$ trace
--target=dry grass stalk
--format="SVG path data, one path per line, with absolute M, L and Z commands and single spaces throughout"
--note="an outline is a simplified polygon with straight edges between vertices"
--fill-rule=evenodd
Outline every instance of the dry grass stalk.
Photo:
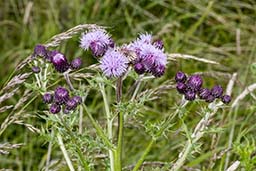
M 3 89 L 2 91 L 4 91 L 8 90 L 13 87 L 17 85 L 21 84 L 33 73 L 29 72 L 31 73 L 26 73 L 17 75 L 13 77 Z
M 25 90 L 24 94 L 19 100 L 17 104 L 15 105 L 14 110 L 18 109 L 20 106 L 24 105 L 24 101 L 25 103 L 32 95 L 32 91 L 30 90 Z
M 240 161 L 236 161 L 225 171 L 234 171 L 239 167 L 240 163 Z
M 25 144 L 20 143 L 22 144 L 17 144 L 3 143 L 5 144 L 0 144 L 0 154 L 9 154 L 9 151 L 15 149 L 19 148 Z
M 10 106 L 4 106 L 0 108 L 0 113 L 2 113 L 9 109 L 13 108 L 13 105 L 8 105 Z
M 0 104 L 4 101 L 10 98 L 17 92 L 19 88 L 17 88 L 8 93 L 3 94 L 5 95 L 0 96 Z

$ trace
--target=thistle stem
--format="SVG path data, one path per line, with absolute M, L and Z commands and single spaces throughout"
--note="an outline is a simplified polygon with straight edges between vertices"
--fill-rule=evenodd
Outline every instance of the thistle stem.
M 63 74 L 65 79 L 67 84 L 68 84 L 69 88 L 71 91 L 75 91 L 74 87 L 73 86 L 71 81 L 70 80 L 68 71 L 64 73 Z

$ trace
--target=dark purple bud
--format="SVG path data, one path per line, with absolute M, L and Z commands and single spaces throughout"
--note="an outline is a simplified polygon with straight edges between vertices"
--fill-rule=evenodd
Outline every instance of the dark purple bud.
M 73 59 L 71 63 L 71 68 L 74 69 L 79 69 L 81 67 L 82 63 L 82 59 L 79 57 L 74 59 Z
M 66 108 L 64 109 L 71 111 L 69 110 L 74 110 L 77 106 L 77 102 L 72 98 L 73 99 L 69 99 L 66 104 Z
M 45 57 L 46 61 L 51 62 L 52 62 L 52 60 L 53 56 L 54 56 L 59 53 L 58 51 L 54 50 L 53 51 L 49 51 L 47 52 L 47 56 Z
M 109 47 L 114 48 L 115 46 L 115 44 L 112 38 L 110 38 L 109 41 Z
M 224 97 L 223 95 L 221 99 L 224 104 L 226 104 L 230 103 L 231 99 L 231 96 L 227 95 L 224 95 Z
M 181 72 L 182 71 L 178 71 L 175 76 L 175 81 L 177 82 L 181 82 L 185 83 L 187 79 L 187 75 L 186 77 L 185 73 Z
M 198 91 L 201 87 L 203 83 L 203 81 L 200 75 L 194 75 L 190 76 L 187 82 L 188 89 L 189 87 L 191 90 Z
M 95 57 L 103 56 L 107 49 L 107 47 L 98 42 L 93 42 L 90 44 L 90 48 L 92 52 Z
M 77 104 L 81 104 L 82 102 L 82 98 L 79 96 L 74 96 L 73 98 L 76 102 Z
M 33 66 L 32 69 L 33 72 L 36 73 L 40 73 L 41 69 L 39 67 L 35 66 Z
M 45 46 L 39 44 L 35 46 L 34 51 L 34 55 L 38 56 L 43 57 L 47 56 L 47 50 Z
M 53 95 L 49 93 L 45 93 L 43 96 L 43 102 L 49 104 L 53 101 Z
M 54 99 L 57 104 L 65 104 L 69 99 L 69 93 L 67 89 L 62 87 L 57 87 L 59 88 L 56 88 L 54 95 Z
M 211 94 L 216 98 L 220 98 L 222 96 L 223 92 L 223 90 L 221 86 L 219 85 L 215 85 L 211 90 Z
M 195 100 L 196 96 L 196 93 L 194 91 L 188 90 L 185 94 L 185 99 L 191 101 Z
M 163 49 L 164 45 L 162 40 L 156 40 L 153 44 L 156 48 L 161 49 Z
M 211 91 L 207 88 L 201 88 L 198 93 L 198 96 L 202 99 L 207 99 L 208 97 L 211 93 Z
M 141 74 L 145 73 L 145 68 L 143 64 L 141 63 L 137 63 L 134 65 L 134 69 L 137 74 Z
M 69 69 L 69 65 L 67 60 L 65 56 L 63 54 L 59 53 L 58 53 L 53 56 L 52 57 L 52 63 L 57 71 L 61 73 L 62 73 L 68 70 Z
M 52 114 L 56 114 L 60 112 L 61 108 L 61 106 L 57 104 L 55 104 L 55 103 L 50 106 L 50 111 Z
M 155 67 L 154 67 L 151 72 L 152 72 L 152 74 L 156 77 L 162 77 L 160 76 L 164 75 L 165 71 L 165 66 L 163 65 L 159 65 Z
M 64 114 L 69 114 L 70 112 L 70 110 L 67 110 L 66 107 L 63 111 Z
M 215 99 L 215 97 L 211 94 L 204 100 L 209 103 L 210 103 L 214 101 Z
M 182 83 L 183 82 L 178 82 L 176 86 L 176 88 L 179 93 L 183 94 L 187 91 L 187 87 L 186 84 Z

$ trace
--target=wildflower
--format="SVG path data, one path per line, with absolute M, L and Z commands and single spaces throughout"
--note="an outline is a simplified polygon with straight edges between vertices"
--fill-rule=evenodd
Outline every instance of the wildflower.
M 61 106 L 57 104 L 53 103 L 50 107 L 50 111 L 52 114 L 56 114 L 60 112 L 61 108 Z
M 73 98 L 76 102 L 77 104 L 81 104 L 82 102 L 82 98 L 79 96 L 74 96 Z
M 149 44 L 142 44 L 141 49 L 140 55 L 139 56 L 139 60 L 141 60 L 145 66 L 147 70 L 151 71 L 152 67 L 155 66 L 163 65 L 165 66 L 167 62 L 167 58 L 165 54 L 164 54 L 162 50 L 155 48 L 153 45 Z
M 51 61 L 55 68 L 58 72 L 62 73 L 68 70 L 69 68 L 69 64 L 65 56 L 62 54 L 58 52 L 54 51 L 53 53 L 52 51 Z
M 69 93 L 67 89 L 63 87 L 57 87 L 54 93 L 54 99 L 57 104 L 65 104 L 69 99 Z
M 185 99 L 191 101 L 195 100 L 196 96 L 196 93 L 194 91 L 190 90 L 189 90 L 185 92 Z
M 211 89 L 211 93 L 214 97 L 219 98 L 222 96 L 223 90 L 221 86 L 220 85 L 216 85 Z
M 145 73 L 145 68 L 143 64 L 139 62 L 134 65 L 134 69 L 136 73 L 141 74 Z
M 48 93 L 46 93 L 43 95 L 43 99 L 44 103 L 50 104 L 53 100 L 53 98 L 52 94 Z
M 200 75 L 194 75 L 190 76 L 187 82 L 188 89 L 189 87 L 191 90 L 198 91 L 201 87 L 203 83 L 203 81 Z
M 113 46 L 113 41 L 110 40 L 110 36 L 103 30 L 94 30 L 92 31 L 82 35 L 82 37 L 80 43 L 80 47 L 84 49 L 84 50 L 88 50 L 90 47 L 90 49 L 95 57 L 100 56 L 104 55 L 104 54 L 108 48 L 108 46 Z
M 153 44 L 156 48 L 161 49 L 163 49 L 164 45 L 162 40 L 158 40 L 153 43 Z
M 131 51 L 133 51 L 138 55 L 139 55 L 141 50 L 141 46 L 144 44 L 151 44 L 152 40 L 152 35 L 150 34 L 146 34 L 148 33 L 139 35 L 139 37 L 133 42 L 128 45 L 128 49 Z
M 180 71 L 176 73 L 175 78 L 176 83 L 177 82 L 181 82 L 185 83 L 187 79 L 187 76 L 185 75 L 186 74 Z
M 47 56 L 47 50 L 45 46 L 43 45 L 38 44 L 38 45 L 35 46 L 34 51 L 34 55 L 38 56 L 43 57 Z
M 182 94 L 184 94 L 186 92 L 187 88 L 186 84 L 182 83 L 183 82 L 178 82 L 176 86 L 177 91 Z
M 127 69 L 128 65 L 128 59 L 121 53 L 120 52 L 113 49 L 109 49 L 105 54 L 103 57 L 100 61 L 100 67 L 104 74 L 108 77 L 118 77 L 122 75 Z
M 231 100 L 231 96 L 227 95 L 224 95 L 224 97 L 223 95 L 221 99 L 223 103 L 228 104 Z
M 207 99 L 208 97 L 211 93 L 211 91 L 207 88 L 201 88 L 198 93 L 198 96 L 202 99 Z
M 209 103 L 210 103 L 214 101 L 215 99 L 215 97 L 211 94 L 204 100 Z
M 165 66 L 163 65 L 158 65 L 156 66 L 151 69 L 151 73 L 156 77 L 162 77 L 160 76 L 164 75 L 165 70 Z
M 79 69 L 81 67 L 82 63 L 82 59 L 78 57 L 78 58 L 73 59 L 71 62 L 71 64 L 70 64 L 72 69 Z
M 40 73 L 41 69 L 39 67 L 35 66 L 33 66 L 32 69 L 33 72 L 36 73 Z
M 72 110 L 73 110 L 77 107 L 77 103 L 76 100 L 75 100 L 72 98 L 68 100 L 66 104 L 66 108 L 65 109 L 69 111 Z

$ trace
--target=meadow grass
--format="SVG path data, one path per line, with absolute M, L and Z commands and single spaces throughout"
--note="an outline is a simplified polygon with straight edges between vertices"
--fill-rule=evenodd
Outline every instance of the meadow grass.
M 119 43 L 127 43 L 135 38 L 140 33 L 148 32 L 163 40 L 166 52 L 192 55 L 196 57 L 216 61 L 219 65 L 211 64 L 189 59 L 180 59 L 169 61 L 167 71 L 163 77 L 149 82 L 143 82 L 141 86 L 142 90 L 161 88 L 152 101 L 148 101 L 140 111 L 140 117 L 132 117 L 125 126 L 124 149 L 125 159 L 123 163 L 127 170 L 139 159 L 150 140 L 144 125 L 157 123 L 162 119 L 173 113 L 174 109 L 181 97 L 172 87 L 168 87 L 176 72 L 180 70 L 190 73 L 201 72 L 208 87 L 217 83 L 226 87 L 233 73 L 237 73 L 232 92 L 233 100 L 255 81 L 256 29 L 256 4 L 254 0 L 241 1 L 237 0 L 215 1 L 184 0 L 164 1 L 160 0 L 154 1 L 140 1 L 130 0 L 113 1 L 49 0 L 38 1 L 18 0 L 2 0 L 0 4 L 0 26 L 1 30 L 0 37 L 0 62 L 2 66 L 0 72 L 0 84 L 3 88 L 11 77 L 30 71 L 29 67 L 18 70 L 14 68 L 32 52 L 34 47 L 37 43 L 45 43 L 53 36 L 80 24 L 95 24 L 108 27 L 107 29 Z M 225 170 L 236 161 L 241 162 L 239 170 L 255 170 L 256 161 L 255 132 L 255 94 L 251 91 L 247 96 L 238 102 L 236 106 L 230 107 L 230 105 L 218 111 L 211 121 L 211 125 L 204 136 L 193 148 L 193 154 L 189 155 L 182 170 L 196 169 L 201 170 Z M 13 123 L 8 126 L 0 136 L 0 144 L 7 142 L 15 145 L 6 144 L 7 148 L 0 148 L 10 154 L 0 154 L 0 169 L 25 170 L 42 170 L 45 166 L 48 148 L 46 141 L 50 136 L 40 136 L 37 132 L 47 124 L 41 117 L 40 111 L 45 110 L 42 104 L 40 95 L 24 91 L 28 88 L 25 84 L 21 84 L 13 96 L 1 103 L 1 107 L 11 105 L 15 105 L 0 115 L 0 122 L 2 126 L 6 118 L 15 116 Z M 164 164 L 174 162 L 185 144 L 188 135 L 192 133 L 195 126 L 202 117 L 200 112 L 206 105 L 201 103 L 193 102 L 186 107 L 186 112 L 182 118 L 175 118 L 172 126 L 165 136 L 157 140 L 146 159 L 144 170 L 169 170 Z M 72 39 L 62 42 L 58 49 L 70 59 L 76 56 L 82 56 L 86 67 L 92 64 L 96 61 L 79 48 L 79 35 L 75 35 Z M 88 108 L 100 122 L 104 122 L 104 116 L 98 114 L 103 111 L 104 105 L 99 94 L 94 95 L 97 90 L 92 90 L 87 98 L 90 102 Z M 52 143 L 52 169 L 61 170 L 68 170 L 56 141 Z M 124 92 L 128 92 L 128 85 L 132 85 L 132 80 L 127 80 L 124 84 Z M 92 125 L 85 115 L 84 126 L 90 129 Z M 106 90 L 108 95 L 114 95 L 113 90 L 109 86 Z M 99 140 L 90 141 L 90 146 L 96 146 Z M 14 107 L 22 99 L 21 106 Z M 1 91 L 1 96 L 10 90 Z M 82 137 L 83 140 L 91 137 Z M 96 151 L 90 152 L 95 155 Z

